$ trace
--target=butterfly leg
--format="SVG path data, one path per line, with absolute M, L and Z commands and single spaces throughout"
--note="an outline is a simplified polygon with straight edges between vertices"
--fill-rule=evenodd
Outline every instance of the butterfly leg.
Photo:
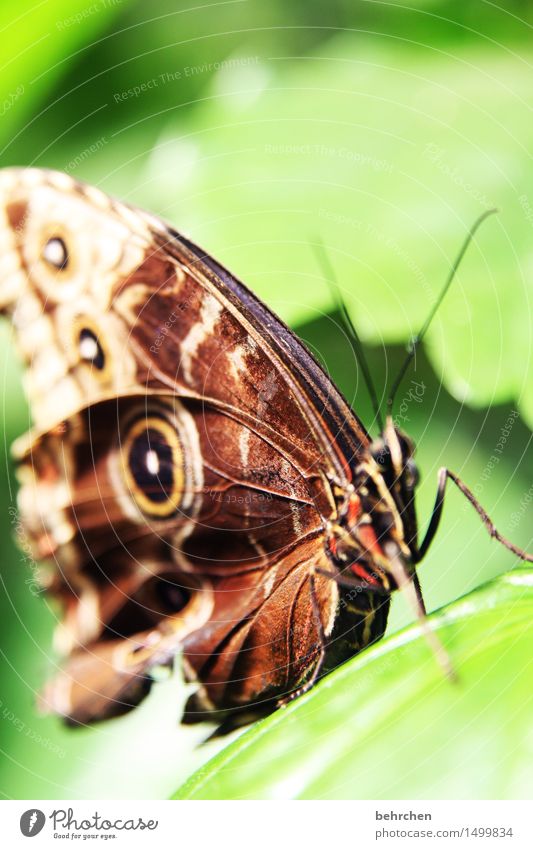
M 418 552 L 417 562 L 423 559 L 433 540 L 439 525 L 442 513 L 446 485 L 449 478 L 467 499 L 479 515 L 483 524 L 491 536 L 522 560 L 533 563 L 533 555 L 526 552 L 518 547 L 501 535 L 487 513 L 471 491 L 460 478 L 448 469 L 444 467 L 439 470 L 438 479 L 437 495 L 427 530 Z
M 354 578 L 350 576 L 319 568 L 317 568 L 316 572 L 335 581 L 339 586 L 361 592 L 373 593 L 377 595 L 390 596 L 390 591 L 380 584 L 371 584 L 367 581 Z

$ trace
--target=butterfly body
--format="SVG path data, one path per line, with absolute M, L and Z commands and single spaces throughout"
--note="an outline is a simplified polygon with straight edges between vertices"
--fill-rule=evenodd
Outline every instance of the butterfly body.
M 31 169 L 5 169 L 0 172 L 0 235 L 3 241 L 0 309 L 10 316 L 26 371 L 26 388 L 36 428 L 16 444 L 20 483 L 19 510 L 36 558 L 52 565 L 47 578 L 48 591 L 59 601 L 63 617 L 56 634 L 56 647 L 66 658 L 65 668 L 44 691 L 43 705 L 74 722 L 88 722 L 124 712 L 140 701 L 150 687 L 152 672 L 182 654 L 186 677 L 199 685 L 186 710 L 186 722 L 250 710 L 259 713 L 312 684 L 316 678 L 384 635 L 391 592 L 413 579 L 418 550 L 413 501 L 412 446 L 388 421 L 382 441 L 373 443 L 353 411 L 297 337 L 250 292 L 210 256 L 152 216 L 122 204 L 62 174 Z

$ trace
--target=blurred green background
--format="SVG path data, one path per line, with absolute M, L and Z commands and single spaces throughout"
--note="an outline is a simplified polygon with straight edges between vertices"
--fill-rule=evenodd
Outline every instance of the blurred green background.
M 227 265 L 304 337 L 370 428 L 372 416 L 353 355 L 340 330 L 311 247 L 318 236 L 326 244 L 350 311 L 363 338 L 380 395 L 401 363 L 403 346 L 422 323 L 469 226 L 486 207 L 497 206 L 501 213 L 487 221 L 465 259 L 398 400 L 402 426 L 416 439 L 422 474 L 418 511 L 423 526 L 433 501 L 437 468 L 446 463 L 467 481 L 505 534 L 531 547 L 533 383 L 533 166 L 532 4 L 517 0 L 502 7 L 486 2 L 395 2 L 240 0 L 178 8 L 171 1 L 60 0 L 30 3 L 4 1 L 1 7 L 0 163 L 58 168 L 165 217 Z M 166 797 L 225 741 L 198 746 L 207 729 L 181 729 L 177 723 L 184 690 L 177 679 L 160 684 L 135 714 L 89 729 L 70 731 L 35 712 L 35 695 L 47 674 L 55 612 L 33 589 L 31 566 L 14 545 L 16 490 L 7 447 L 30 424 L 7 326 L 1 325 L 4 455 L 0 468 L 1 573 L 0 618 L 0 791 L 6 798 Z M 514 565 L 514 557 L 492 545 L 470 508 L 451 492 L 440 533 L 420 573 L 429 609 L 437 608 Z M 410 621 L 401 599 L 394 599 L 390 631 Z M 425 386 L 419 401 L 413 400 L 411 379 Z

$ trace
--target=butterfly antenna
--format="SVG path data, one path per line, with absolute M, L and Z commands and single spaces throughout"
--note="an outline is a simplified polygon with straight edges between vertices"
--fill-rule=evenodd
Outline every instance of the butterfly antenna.
M 340 314 L 353 351 L 362 371 L 376 419 L 380 430 L 383 431 L 384 426 L 376 390 L 364 352 L 360 337 L 352 321 L 341 293 L 337 278 L 322 241 L 319 237 L 312 242 L 315 253 L 323 275 L 330 287 L 336 307 Z
M 474 223 L 468 233 L 456 258 L 450 269 L 448 276 L 436 301 L 417 335 L 412 338 L 408 346 L 407 355 L 397 376 L 392 384 L 387 403 L 387 411 L 390 415 L 397 391 L 425 335 L 436 313 L 444 299 L 450 287 L 459 266 L 475 234 L 485 219 L 499 210 L 492 208 L 482 213 Z

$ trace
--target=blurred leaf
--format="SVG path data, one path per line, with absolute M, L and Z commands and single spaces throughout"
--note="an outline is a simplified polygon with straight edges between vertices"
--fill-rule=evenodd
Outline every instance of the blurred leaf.
M 57 81 L 83 53 L 83 48 L 90 48 L 99 34 L 109 26 L 109 22 L 123 10 L 130 0 L 99 0 L 91 4 L 84 0 L 48 0 L 39 3 L 4 0 L 0 6 L 0 34 L 2 41 L 2 52 L 0 94 L 0 144 L 5 144 L 2 153 L 12 146 L 17 150 L 16 133 L 28 118 L 32 124 L 38 114 L 38 105 Z
M 533 106 L 533 91 L 523 70 L 532 60 L 531 51 L 513 52 L 496 45 L 447 51 L 388 43 L 388 39 L 343 35 L 320 47 L 312 57 L 260 59 L 243 51 L 219 71 L 206 98 L 188 117 L 180 114 L 165 130 L 131 199 L 154 208 L 217 255 L 289 321 L 297 324 L 330 307 L 330 293 L 318 270 L 311 244 L 317 234 L 326 242 L 349 307 L 364 339 L 376 344 L 406 340 L 421 327 L 469 227 L 484 208 L 496 205 L 502 211 L 481 228 L 428 335 L 428 349 L 437 372 L 455 397 L 477 406 L 519 399 L 523 413 L 533 424 L 533 325 L 530 312 L 533 293 L 533 180 L 531 164 L 533 125 L 523 117 Z M 120 183 L 120 168 L 113 179 Z
M 175 796 L 180 799 L 277 798 L 389 799 L 438 798 L 529 798 L 533 777 L 531 707 L 531 664 L 533 656 L 533 570 L 518 569 L 453 604 L 431 617 L 432 627 L 438 630 L 450 653 L 459 676 L 456 686 L 445 679 L 415 625 L 343 665 L 307 694 L 255 726 L 204 766 Z

